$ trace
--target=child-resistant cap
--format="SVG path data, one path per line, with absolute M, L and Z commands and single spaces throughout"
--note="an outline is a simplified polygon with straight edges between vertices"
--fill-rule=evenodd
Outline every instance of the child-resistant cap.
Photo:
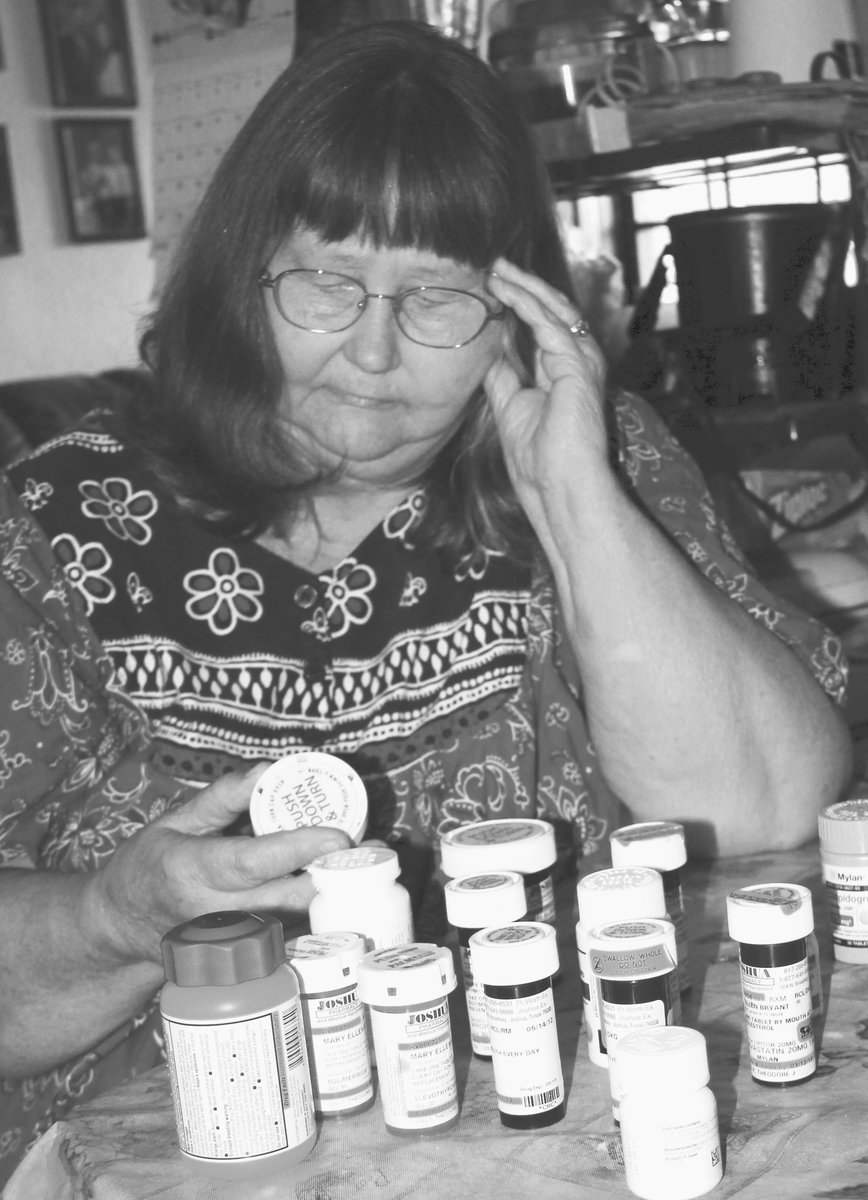
M 686 863 L 687 857 L 684 826 L 671 820 L 639 823 L 621 827 L 610 834 L 610 845 L 613 868 L 635 866 L 652 867 L 662 871 L 676 870 Z
M 555 975 L 560 968 L 555 929 L 546 922 L 513 922 L 512 923 L 483 929 L 471 934 L 469 941 L 471 961 L 474 978 L 484 985 L 507 986 L 529 983 Z
M 676 934 L 674 924 L 666 918 L 624 920 L 593 927 L 588 934 L 588 954 L 593 974 L 599 978 L 616 979 L 643 976 L 652 977 L 672 971 L 677 963 Z
M 526 875 L 547 869 L 556 862 L 557 852 L 553 825 L 544 820 L 531 818 L 506 818 L 484 821 L 459 827 L 443 835 L 440 840 L 441 862 L 444 873 L 452 878 L 495 870 L 513 870 Z
M 504 921 L 514 921 L 524 916 L 527 910 L 526 895 L 523 876 L 515 871 L 501 871 L 462 876 L 447 881 L 444 890 L 447 917 L 451 925 L 460 929 L 478 929 Z
M 818 818 L 819 836 L 822 848 L 834 853 L 851 854 L 868 854 L 868 797 L 853 797 L 823 808 Z
M 578 916 L 582 926 L 587 930 L 605 921 L 625 920 L 635 917 L 665 917 L 666 903 L 662 876 L 658 870 L 647 866 L 608 868 L 593 872 L 577 881 Z
M 330 852 L 313 860 L 306 869 L 316 890 L 336 889 L 354 891 L 359 888 L 394 881 L 400 873 L 400 865 L 397 852 L 387 847 L 369 846 L 359 846 Z
M 332 931 L 323 933 L 302 935 L 285 943 L 287 960 L 298 976 L 304 992 L 309 993 L 335 990 L 356 984 L 358 965 L 367 951 L 367 944 L 364 936 L 353 932 Z
M 797 884 L 768 883 L 748 886 L 727 895 L 726 904 L 729 934 L 732 939 L 740 943 L 759 945 L 781 944 L 807 937 L 813 932 L 814 924 L 811 892 L 807 887 Z
M 323 826 L 341 829 L 356 843 L 363 835 L 367 821 L 367 793 L 360 776 L 346 763 L 335 755 L 317 751 L 299 751 L 276 760 L 262 774 L 255 785 L 249 804 L 250 820 L 256 835 L 308 827 Z
M 452 952 L 447 948 L 431 943 L 415 942 L 368 952 L 358 965 L 358 992 L 360 1000 L 377 1007 L 402 1007 L 434 1001 L 454 990 L 457 983 Z
M 694 1091 L 707 1085 L 710 1079 L 706 1039 L 698 1030 L 685 1026 L 654 1026 L 629 1032 L 614 1042 L 611 1050 L 621 1096 L 626 1096 L 635 1092 L 650 1092 L 654 1094 L 676 1091 Z
M 282 926 L 278 918 L 239 911 L 219 911 L 197 917 L 170 930 L 160 942 L 166 980 L 182 986 L 207 986 L 232 985 L 271 975 L 286 958 Z

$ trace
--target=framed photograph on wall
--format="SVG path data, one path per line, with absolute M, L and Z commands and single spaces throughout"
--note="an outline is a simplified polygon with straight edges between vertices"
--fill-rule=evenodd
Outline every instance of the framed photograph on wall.
M 125 0 L 39 0 L 52 101 L 56 107 L 133 107 L 136 103 L 136 89 L 125 6 Z
M 11 167 L 6 128 L 0 125 L 0 257 L 19 253 L 21 248 L 13 189 Z
M 99 242 L 140 238 L 146 235 L 141 190 L 131 120 L 126 118 L 70 118 L 55 121 L 71 240 L 78 242 Z

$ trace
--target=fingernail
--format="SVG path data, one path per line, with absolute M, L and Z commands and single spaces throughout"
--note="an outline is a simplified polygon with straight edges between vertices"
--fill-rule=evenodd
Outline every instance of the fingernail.
M 334 836 L 324 839 L 321 845 L 321 853 L 330 853 L 334 851 L 342 850 L 347 848 L 347 839 Z

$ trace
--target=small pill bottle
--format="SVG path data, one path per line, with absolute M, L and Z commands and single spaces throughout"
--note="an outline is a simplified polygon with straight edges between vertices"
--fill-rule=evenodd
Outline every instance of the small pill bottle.
M 452 878 L 468 875 L 507 870 L 520 872 L 524 879 L 527 901 L 527 916 L 529 920 L 540 920 L 555 923 L 555 905 L 553 875 L 557 856 L 554 827 L 546 820 L 530 818 L 503 818 L 484 821 L 456 828 L 443 835 L 440 840 L 441 863 L 444 874 Z
M 227 1180 L 243 1180 L 274 1172 L 305 1157 L 316 1143 L 316 1123 L 296 975 L 286 962 L 282 927 L 277 918 L 236 911 L 209 913 L 177 926 L 163 937 L 161 947 L 166 981 L 159 996 L 179 1144 L 182 1156 L 196 1173 Z
M 677 955 L 674 924 L 666 918 L 621 921 L 595 927 L 589 931 L 588 946 L 589 965 L 598 982 L 602 1036 L 607 1055 L 611 1055 L 621 1037 L 636 1029 L 680 1024 L 681 1016 L 676 967 Z M 610 1062 L 609 1079 L 614 1119 L 618 1122 L 621 1091 L 617 1073 Z
M 588 1055 L 593 1064 L 606 1068 L 609 1064 L 603 1037 L 600 1010 L 599 984 L 588 963 L 588 936 L 591 929 L 599 925 L 635 918 L 663 918 L 667 915 L 662 873 L 650 867 L 607 868 L 590 873 L 577 882 L 578 921 L 575 927 L 579 972 Z
M 555 928 L 546 922 L 517 922 L 478 930 L 469 938 L 474 975 L 482 983 L 489 1026 L 491 1055 L 500 1121 L 508 1127 L 526 1130 L 549 1126 L 561 1121 L 565 1113 L 565 1096 L 552 984 L 559 967 Z
M 653 821 L 633 824 L 619 828 L 610 835 L 611 860 L 614 868 L 636 866 L 650 867 L 659 871 L 662 875 L 667 917 L 675 924 L 678 956 L 678 975 L 679 989 L 681 994 L 690 989 L 689 948 L 685 902 L 683 890 L 682 869 L 687 861 L 686 843 L 684 825 L 674 821 Z
M 341 829 L 356 843 L 363 837 L 367 821 L 367 794 L 361 777 L 343 760 L 331 754 L 315 751 L 299 751 L 276 760 L 262 774 L 254 787 L 249 804 L 250 819 L 254 833 L 258 835 L 305 827 L 324 826 Z
M 834 958 L 838 961 L 856 964 L 868 964 L 868 796 L 857 795 L 822 809 L 819 819 L 820 856 L 823 879 L 829 903 Z
M 459 1109 L 448 996 L 457 983 L 451 951 L 447 948 L 420 942 L 368 952 L 359 965 L 359 995 L 369 1008 L 379 1080 L 379 1093 L 386 1130 L 401 1137 L 420 1137 L 440 1134 L 458 1123 Z
M 768 883 L 749 886 L 730 893 L 726 901 L 729 934 L 739 945 L 741 986 L 752 1077 L 761 1084 L 780 1087 L 799 1083 L 811 1077 L 816 1071 L 816 1050 L 813 1023 L 808 940 L 814 929 L 811 892 L 799 884 Z
M 318 1115 L 328 1117 L 349 1115 L 369 1108 L 375 1098 L 366 1012 L 358 993 L 357 979 L 358 965 L 367 950 L 364 936 L 349 932 L 331 932 L 317 935 L 304 935 L 286 942 L 287 961 L 298 976 L 315 1109 Z
M 331 852 L 315 859 L 306 867 L 316 892 L 309 910 L 310 931 L 315 934 L 335 931 L 360 933 L 366 938 L 369 951 L 413 941 L 413 925 L 410 896 L 398 880 L 400 866 L 397 853 L 388 847 L 360 846 Z
M 465 995 L 469 1021 L 472 1051 L 479 1057 L 489 1059 L 491 1054 L 488 1026 L 482 985 L 476 980 L 473 972 L 469 943 L 471 934 L 485 927 L 504 921 L 516 921 L 526 916 L 526 897 L 523 878 L 520 873 L 503 871 L 458 877 L 447 881 L 444 891 L 447 916 L 450 923 L 457 931 Z
M 630 1032 L 620 1039 L 613 1053 L 613 1066 L 621 1084 L 620 1131 L 627 1187 L 642 1200 L 691 1200 L 713 1190 L 722 1179 L 723 1169 L 716 1100 L 708 1084 L 710 1079 L 706 1041 L 700 1032 L 690 1027 L 658 1027 Z

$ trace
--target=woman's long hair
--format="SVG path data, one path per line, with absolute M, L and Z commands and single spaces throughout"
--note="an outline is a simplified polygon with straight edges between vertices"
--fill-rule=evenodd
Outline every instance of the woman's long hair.
M 155 375 L 155 398 L 133 419 L 134 432 L 151 466 L 182 503 L 236 536 L 257 536 L 300 495 L 310 471 L 277 419 L 283 382 L 258 276 L 290 232 L 306 226 L 328 242 L 356 235 L 384 247 L 417 247 L 485 270 L 502 254 L 568 292 L 569 284 L 546 168 L 520 113 L 493 71 L 474 54 L 422 23 L 404 21 L 360 26 L 307 49 L 272 85 L 229 147 L 194 217 L 142 342 L 143 357 Z M 480 388 L 462 425 L 431 467 L 431 506 L 422 535 L 459 557 L 481 547 L 529 556 L 533 541 L 508 479 L 495 428 Z M 517 350 L 529 373 L 533 366 L 528 330 L 516 328 Z

